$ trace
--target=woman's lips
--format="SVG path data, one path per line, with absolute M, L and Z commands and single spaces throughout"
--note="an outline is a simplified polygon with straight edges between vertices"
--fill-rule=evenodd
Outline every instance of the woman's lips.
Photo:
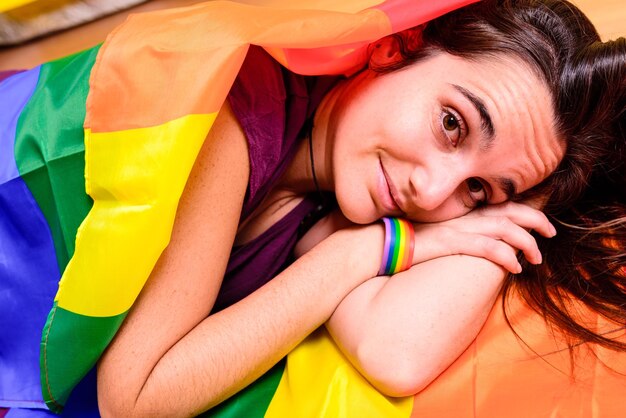
M 396 212 L 401 211 L 397 201 L 394 197 L 393 188 L 393 184 L 391 183 L 387 173 L 381 161 L 379 161 L 381 170 L 380 172 L 378 188 L 380 198 L 382 205 L 386 211 L 391 212 Z

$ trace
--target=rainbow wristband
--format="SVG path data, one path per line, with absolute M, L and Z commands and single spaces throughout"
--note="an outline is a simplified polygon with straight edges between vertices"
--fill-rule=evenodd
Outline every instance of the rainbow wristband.
M 405 219 L 384 217 L 382 220 L 385 225 L 385 238 L 382 262 L 378 275 L 392 275 L 411 268 L 414 249 L 414 232 L 413 225 Z

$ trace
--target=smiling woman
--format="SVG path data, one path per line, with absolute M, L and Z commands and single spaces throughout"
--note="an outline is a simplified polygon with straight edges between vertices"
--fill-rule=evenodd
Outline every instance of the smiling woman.
M 0 376 L 19 381 L 2 386 L 3 405 L 32 408 L 42 389 L 49 409 L 76 411 L 69 392 L 97 362 L 97 398 L 81 406 L 96 416 L 195 416 L 216 405 L 259 378 L 324 322 L 345 356 L 379 391 L 392 396 L 412 395 L 427 386 L 474 340 L 504 284 L 511 296 L 514 282 L 549 322 L 562 326 L 577 343 L 591 341 L 624 351 L 626 343 L 567 310 L 586 305 L 622 332 L 625 321 L 623 280 L 624 202 L 623 190 L 625 41 L 601 43 L 592 25 L 564 0 L 485 0 L 479 3 L 350 0 L 335 6 L 312 4 L 262 6 L 212 1 L 189 8 L 131 17 L 99 47 L 9 77 L 0 84 L 4 107 L 0 113 L 2 153 L 0 234 L 2 267 L 2 347 L 13 347 L 4 354 Z M 385 275 L 393 241 L 407 270 L 392 277 Z M 385 229 L 377 218 L 402 215 L 414 221 L 413 228 Z M 591 199 L 613 211 L 585 211 Z M 87 379 L 79 389 L 94 395 L 95 381 Z M 38 311 L 31 316 L 10 314 L 14 306 L 25 312 Z M 550 215 L 570 220 L 553 224 L 540 209 Z M 397 404 L 370 388 L 384 405 Z M 585 185 L 604 185 L 591 196 Z M 588 254 L 601 254 L 604 259 L 583 260 Z M 399 400 L 403 414 L 411 403 Z
M 419 76 L 404 81 L 400 97 L 416 95 L 416 102 L 443 83 L 454 84 L 444 94 L 434 95 L 431 130 L 421 131 L 414 128 L 398 134 L 409 142 L 431 135 L 432 139 L 396 156 L 396 160 L 425 153 L 435 162 L 434 169 L 424 170 L 432 160 L 414 164 L 417 173 L 432 173 L 431 184 L 417 183 L 421 188 L 404 188 L 421 192 L 440 186 L 446 199 L 466 179 L 465 192 L 484 192 L 488 199 L 504 199 L 507 190 L 515 201 L 534 199 L 554 221 L 559 234 L 549 240 L 537 238 L 543 255 L 525 257 L 536 265 L 525 265 L 523 274 L 505 280 L 503 308 L 519 293 L 541 316 L 568 336 L 569 348 L 588 341 L 624 351 L 623 326 L 626 322 L 624 276 L 624 246 L 626 239 L 625 173 L 626 121 L 626 39 L 601 43 L 596 32 L 575 8 L 564 2 L 484 1 L 436 19 L 420 31 L 406 31 L 393 35 L 394 48 L 388 48 L 381 61 L 373 60 L 376 69 L 386 76 L 399 77 L 415 68 L 423 68 L 439 59 L 441 65 L 428 72 L 427 83 Z M 389 313 L 388 321 L 400 321 L 398 328 L 409 327 L 416 317 L 407 313 L 403 322 L 397 308 L 386 310 L 380 306 L 395 300 L 381 296 L 389 286 L 388 293 L 402 299 L 403 286 L 392 281 L 387 284 L 367 285 L 371 306 L 346 298 L 331 320 L 333 335 L 353 340 L 343 348 L 364 365 L 362 371 L 376 381 L 405 388 L 406 382 L 396 371 L 407 368 L 414 377 L 431 365 L 418 360 L 425 352 L 421 343 L 405 336 L 410 342 L 388 348 L 379 333 L 344 331 L 365 321 L 394 336 L 395 326 L 380 324 L 367 309 Z M 396 176 L 384 174 L 396 210 L 403 207 L 402 179 L 411 175 Z M 473 144 L 476 155 L 471 167 L 484 173 L 494 169 L 497 177 L 460 175 L 472 154 L 463 148 Z M 580 312 L 600 312 L 610 324 L 602 326 Z M 419 115 L 404 116 L 399 105 L 392 109 L 399 120 L 420 119 Z M 406 362 L 400 360 L 391 367 L 388 358 L 407 358 L 407 351 L 416 354 Z M 437 217 L 443 207 L 421 203 L 420 208 L 432 209 Z M 495 132 L 487 147 L 484 140 L 489 137 L 489 119 Z M 403 393 L 423 387 L 423 380 Z M 487 213 L 491 208 L 487 207 L 471 213 Z M 456 67 L 464 80 L 456 81 Z M 529 175 L 535 182 L 520 181 Z M 420 92 L 413 85 L 427 85 Z M 517 68 L 502 69 L 514 62 Z M 467 83 L 473 76 L 479 83 Z M 436 205 L 443 200 L 431 199 Z
M 303 333 L 334 312 L 328 325 L 339 346 L 369 380 L 388 395 L 406 395 L 421 390 L 463 350 L 478 331 L 502 283 L 503 273 L 486 258 L 518 274 L 517 248 L 531 264 L 543 260 L 530 229 L 547 238 L 556 232 L 543 215 L 523 204 L 498 204 L 514 191 L 516 199 L 532 196 L 552 208 L 564 208 L 563 195 L 575 202 L 581 185 L 601 167 L 595 164 L 615 149 L 623 150 L 623 90 L 605 88 L 619 85 L 625 74 L 623 41 L 602 46 L 608 59 L 590 69 L 571 57 L 599 42 L 598 36 L 583 15 L 563 1 L 485 1 L 449 14 L 421 28 L 407 30 L 373 43 L 367 68 L 329 89 L 315 112 L 312 136 L 298 145 L 292 160 L 254 212 L 246 217 L 244 228 L 258 231 L 243 242 L 251 242 L 295 206 L 305 192 L 314 191 L 313 171 L 321 188 L 335 192 L 340 211 L 352 222 L 366 223 L 386 215 L 405 215 L 417 221 L 449 221 L 417 224 L 414 263 L 419 264 L 394 281 L 382 276 L 365 283 L 363 270 L 376 269 L 378 249 L 372 247 L 382 231 L 379 226 L 352 227 L 331 234 L 257 292 L 205 319 L 205 310 L 178 310 L 168 326 L 155 330 L 166 304 L 186 305 L 193 288 L 181 293 L 174 262 L 189 248 L 183 238 L 172 242 L 129 316 L 102 359 L 99 371 L 99 397 L 103 413 L 117 416 L 171 412 L 175 405 L 162 397 L 164 393 L 176 399 L 175 407 L 197 412 L 217 402 L 254 376 Z M 576 337 L 623 349 L 625 343 L 588 326 L 565 310 L 553 310 L 562 293 L 576 289 L 554 275 L 552 262 L 546 264 L 547 273 L 533 283 L 521 278 L 520 293 L 544 290 L 547 297 L 538 310 Z M 619 263 L 609 272 L 592 278 L 614 284 L 611 298 L 605 299 L 606 287 L 596 293 L 590 288 L 580 302 L 594 308 L 603 300 L 602 313 L 617 324 L 625 323 Z M 596 114 L 568 105 L 573 91 L 585 91 L 589 83 L 607 112 Z M 481 285 L 433 286 L 424 291 L 423 275 L 431 275 L 436 264 L 439 283 L 470 271 L 480 277 Z M 232 109 L 248 138 L 254 136 L 247 113 L 240 113 L 244 100 L 231 100 Z M 197 201 L 192 190 L 206 182 L 206 173 L 192 176 L 183 203 Z M 261 85 L 246 78 L 245 68 L 232 94 L 255 97 L 245 86 Z M 623 222 L 618 218 L 604 236 L 613 233 L 622 242 Z M 251 339 L 264 341 L 251 353 L 237 342 Z M 201 231 L 180 217 L 173 237 L 181 230 Z M 482 198 L 493 204 L 458 219 L 449 220 L 472 210 Z M 435 259 L 452 254 L 475 255 L 486 259 L 452 258 L 442 263 Z M 620 255 L 620 249 L 597 240 L 606 254 Z M 140 364 L 130 358 L 131 351 L 151 354 Z M 571 266 L 567 274 L 586 280 L 577 266 Z M 228 108 L 223 110 L 220 127 L 230 125 Z M 347 269 L 336 257 L 356 260 Z M 490 118 L 494 136 L 488 139 L 489 128 L 486 115 Z M 579 157 L 593 155 L 592 166 Z M 411 332 L 398 335 L 397 328 L 409 328 Z M 229 366 L 216 359 L 228 355 Z M 323 258 L 323 266 L 308 265 Z M 436 337 L 431 329 L 446 330 Z M 227 333 L 236 325 L 241 332 Z M 563 247 L 576 251 L 569 241 Z M 603 197 L 623 199 L 613 193 Z M 117 389 L 123 378 L 125 391 Z M 344 286 L 353 289 L 346 297 Z
M 411 40 L 397 34 L 404 58 L 410 62 L 441 51 L 472 60 L 504 53 L 522 59 L 542 82 L 548 94 L 542 99 L 550 103 L 551 110 L 539 107 L 537 92 L 528 94 L 529 100 L 512 105 L 504 118 L 530 122 L 533 130 L 525 132 L 542 143 L 541 137 L 547 134 L 560 144 L 545 161 L 541 161 L 541 151 L 529 148 L 528 140 L 517 144 L 519 154 L 530 156 L 531 165 L 520 162 L 517 173 L 538 171 L 543 181 L 535 188 L 518 188 L 514 199 L 519 201 L 543 195 L 546 213 L 554 216 L 560 226 L 557 238 L 539 242 L 544 254 L 552 259 L 553 263 L 530 267 L 521 281 L 507 282 L 506 291 L 518 288 L 530 303 L 561 328 L 584 340 L 625 348 L 624 343 L 616 343 L 575 320 L 575 313 L 567 308 L 563 293 L 573 293 L 588 306 L 623 324 L 626 313 L 621 304 L 624 298 L 623 269 L 624 215 L 624 196 L 620 194 L 626 183 L 625 153 L 626 111 L 626 38 L 602 43 L 595 29 L 582 13 L 565 2 L 538 2 L 518 13 L 506 14 L 510 7 L 517 7 L 517 2 L 502 2 L 502 7 L 492 7 L 489 1 L 449 14 L 427 25 L 422 35 L 423 48 L 410 50 Z M 505 134 L 516 141 L 523 140 L 526 133 L 514 130 Z M 507 92 L 508 100 L 519 101 L 514 90 Z M 521 88 L 529 93 L 530 85 Z
M 334 191 L 343 214 L 354 222 L 367 223 L 386 215 L 404 216 L 419 222 L 432 222 L 458 217 L 483 204 L 501 203 L 539 184 L 556 168 L 564 153 L 565 141 L 557 135 L 549 88 L 524 61 L 501 54 L 471 61 L 442 52 L 433 54 L 399 71 L 383 74 L 370 69 L 349 80 L 330 93 L 318 109 L 313 136 L 317 154 L 324 156 L 316 167 L 322 186 Z M 393 66 L 403 60 L 394 36 L 376 44 L 371 58 L 378 66 Z M 393 119 L 380 109 L 393 109 Z

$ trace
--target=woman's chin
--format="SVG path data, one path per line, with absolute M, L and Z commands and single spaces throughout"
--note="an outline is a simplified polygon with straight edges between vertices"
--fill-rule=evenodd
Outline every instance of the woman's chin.
M 351 222 L 355 224 L 369 224 L 374 222 L 384 216 L 376 207 L 371 204 L 368 206 L 364 204 L 360 205 L 358 203 L 346 204 L 342 204 L 342 202 L 338 200 L 339 207 L 344 216 Z

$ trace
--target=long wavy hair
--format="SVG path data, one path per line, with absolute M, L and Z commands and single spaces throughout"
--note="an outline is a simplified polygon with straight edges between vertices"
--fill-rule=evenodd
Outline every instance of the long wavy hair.
M 403 60 L 383 67 L 374 65 L 374 70 L 384 72 L 395 70 L 442 51 L 472 60 L 487 56 L 512 55 L 525 61 L 545 83 L 551 92 L 557 130 L 566 145 L 565 157 L 555 171 L 539 185 L 518 196 L 522 200 L 540 195 L 548 199 L 544 210 L 557 227 L 557 236 L 548 240 L 536 235 L 545 262 L 540 265 L 525 263 L 522 275 L 507 278 L 504 285 L 503 309 L 510 293 L 515 291 L 550 324 L 565 332 L 571 347 L 582 342 L 593 342 L 609 348 L 626 351 L 626 341 L 614 338 L 614 333 L 607 334 L 580 320 L 579 307 L 571 300 L 577 300 L 615 324 L 617 330 L 626 328 L 626 38 L 602 42 L 594 26 L 578 8 L 564 0 L 484 0 L 443 16 L 423 26 L 395 34 Z

